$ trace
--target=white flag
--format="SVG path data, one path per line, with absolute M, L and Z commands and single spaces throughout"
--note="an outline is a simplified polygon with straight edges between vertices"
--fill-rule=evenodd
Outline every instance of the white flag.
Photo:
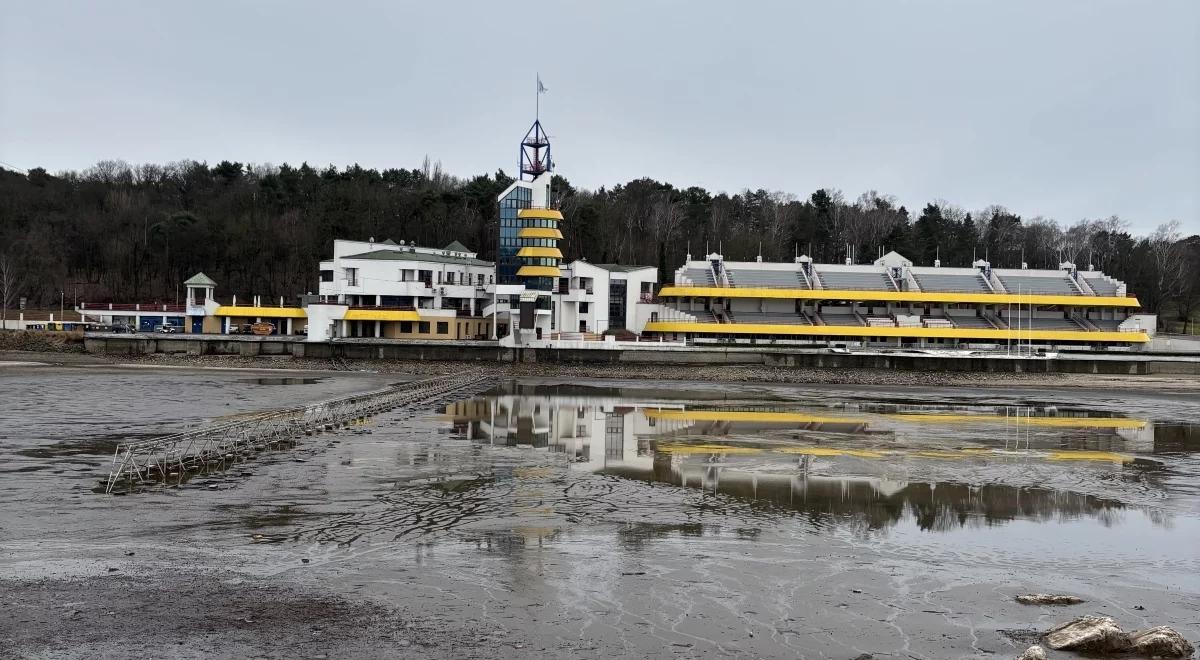
M 548 91 L 546 87 L 545 87 L 540 79 L 540 76 L 538 76 L 537 81 L 537 93 L 542 94 Z

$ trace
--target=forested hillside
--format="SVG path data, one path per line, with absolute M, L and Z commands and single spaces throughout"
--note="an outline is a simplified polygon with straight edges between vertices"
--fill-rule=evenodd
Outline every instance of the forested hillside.
M 40 168 L 23 173 L 0 169 L 0 286 L 11 310 L 18 296 L 28 296 L 31 305 L 57 305 L 61 291 L 67 300 L 176 301 L 184 278 L 202 270 L 219 282 L 218 296 L 257 294 L 290 297 L 316 289 L 317 261 L 330 255 L 333 238 L 407 240 L 434 247 L 457 240 L 493 259 L 496 239 L 496 195 L 513 180 L 502 171 L 460 180 L 428 162 L 418 169 L 385 169 L 248 166 L 225 161 L 214 166 L 192 161 L 134 166 L 108 160 L 81 172 L 50 174 Z M 643 179 L 593 191 L 577 190 L 559 176 L 554 187 L 565 216 L 563 249 L 566 259 L 657 265 L 666 281 L 687 255 L 720 249 L 729 260 L 789 260 L 799 251 L 822 261 L 842 262 L 850 249 L 859 263 L 872 261 L 881 250 L 896 250 L 924 266 L 940 256 L 943 266 L 965 266 L 985 255 L 995 267 L 1056 267 L 1060 261 L 1090 264 L 1128 282 L 1148 310 L 1188 317 L 1200 297 L 1200 236 L 1183 236 L 1179 222 L 1167 223 L 1148 236 L 1136 236 L 1116 217 L 1060 224 L 1051 219 L 1018 217 L 999 205 L 970 211 L 938 199 L 908 209 L 891 196 L 871 190 L 851 199 L 834 190 L 818 190 L 805 197 L 763 190 L 726 194 Z

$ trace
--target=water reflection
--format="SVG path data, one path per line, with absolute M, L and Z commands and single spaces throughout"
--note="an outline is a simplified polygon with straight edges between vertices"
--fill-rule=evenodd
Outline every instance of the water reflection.
M 1112 525 L 1123 508 L 1143 502 L 1127 494 L 1152 492 L 1162 464 L 1152 458 L 1159 436 L 1175 450 L 1180 432 L 1137 419 L 1055 408 L 873 404 L 722 406 L 680 400 L 671 396 L 631 398 L 616 391 L 574 387 L 570 391 L 506 388 L 448 406 L 445 412 L 455 431 L 477 444 L 528 448 L 564 456 L 569 471 L 586 472 L 637 482 L 671 485 L 730 497 L 757 506 L 791 510 L 819 525 L 850 525 L 866 529 L 886 528 L 910 517 L 921 530 L 941 530 L 1021 519 L 1044 521 L 1087 516 Z

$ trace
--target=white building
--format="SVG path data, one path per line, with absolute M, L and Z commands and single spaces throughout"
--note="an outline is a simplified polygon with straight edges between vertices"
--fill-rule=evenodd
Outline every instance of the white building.
M 307 305 L 309 341 L 322 341 L 336 338 L 369 337 L 396 339 L 484 339 L 493 337 L 492 319 L 485 314 L 484 307 L 491 304 L 495 277 L 494 265 L 456 241 L 440 249 L 393 242 L 335 240 L 333 258 L 320 263 L 319 301 Z
M 557 286 L 552 295 L 552 331 L 559 335 L 573 333 L 596 334 L 621 330 L 638 333 L 648 319 L 648 314 L 639 315 L 639 307 L 652 299 L 658 278 L 655 267 L 608 264 L 592 264 L 583 260 L 578 260 L 563 267 Z

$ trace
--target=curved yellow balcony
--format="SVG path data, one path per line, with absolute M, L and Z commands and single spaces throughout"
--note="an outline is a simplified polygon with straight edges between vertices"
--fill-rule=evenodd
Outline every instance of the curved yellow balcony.
M 358 309 L 357 309 L 350 309 L 345 312 L 343 320 L 376 321 L 421 321 L 418 311 L 413 310 Z
M 562 220 L 563 216 L 560 211 L 552 209 L 534 209 L 520 209 L 518 213 L 518 218 L 532 218 L 541 219 Z
M 221 305 L 215 312 L 215 316 L 244 317 L 269 318 L 307 318 L 307 313 L 303 308 L 287 307 L 225 306 Z
M 518 238 L 541 238 L 562 239 L 563 235 L 560 230 L 553 228 L 536 228 L 530 227 L 520 229 L 518 233 Z
M 522 247 L 517 254 L 518 257 L 544 257 L 561 259 L 563 257 L 562 253 L 558 248 L 546 247 Z
M 558 267 L 554 266 L 523 266 L 515 273 L 519 277 L 559 277 L 561 273 Z

